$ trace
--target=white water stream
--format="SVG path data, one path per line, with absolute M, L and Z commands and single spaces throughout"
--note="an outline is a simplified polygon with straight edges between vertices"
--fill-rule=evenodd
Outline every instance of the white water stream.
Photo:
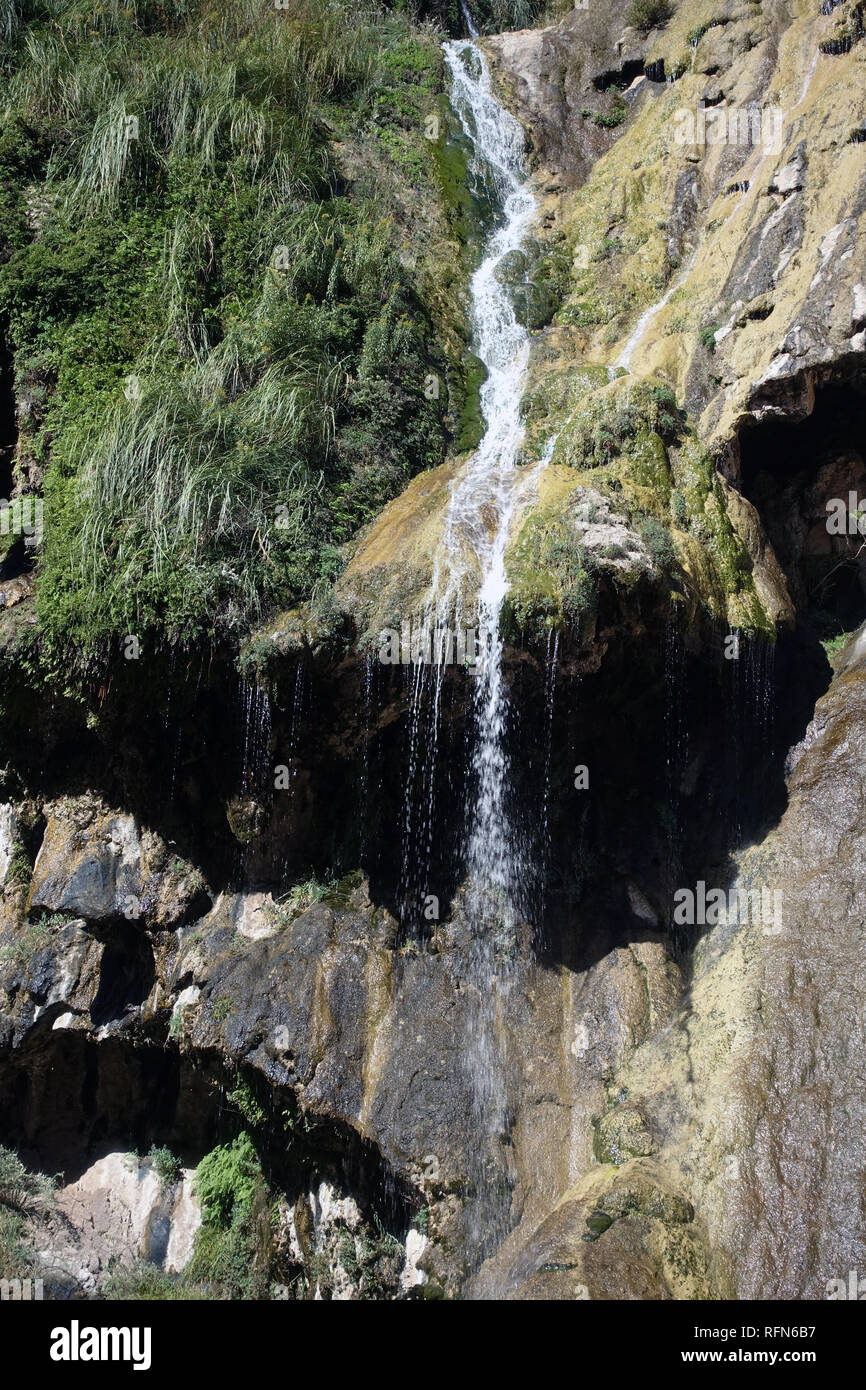
M 476 801 L 470 818 L 466 865 L 475 909 L 482 915 L 482 901 L 492 896 L 508 915 L 515 889 L 516 846 L 505 803 L 509 779 L 506 746 L 507 696 L 503 675 L 500 618 L 507 587 L 505 553 L 516 503 L 515 467 L 524 434 L 520 408 L 529 356 L 529 333 L 517 320 L 510 293 L 497 277 L 497 266 L 508 253 L 519 249 L 536 212 L 536 202 L 525 183 L 523 129 L 493 96 L 487 62 L 473 41 L 448 42 L 443 48 L 452 79 L 451 102 L 473 144 L 476 174 L 494 182 L 503 222 L 492 234 L 470 285 L 474 348 L 489 373 L 479 393 L 486 430 L 480 446 L 453 485 L 447 509 L 442 542 L 434 567 L 433 596 L 441 621 L 465 621 L 465 589 L 478 583 L 477 624 L 484 636 L 475 688 L 476 736 L 472 759 Z
M 512 782 L 508 751 L 509 708 L 499 627 L 507 586 L 505 552 L 522 489 L 517 464 L 524 435 L 520 409 L 529 357 L 529 332 L 519 323 L 509 290 L 496 275 L 503 258 L 520 247 L 537 210 L 525 180 L 523 129 L 495 98 L 485 57 L 471 38 L 444 43 L 444 57 L 451 76 L 451 104 L 471 145 L 470 177 L 496 209 L 496 218 L 469 286 L 473 349 L 488 371 L 479 395 L 485 430 L 481 443 L 453 480 L 435 560 L 424 622 L 435 629 L 478 629 L 483 637 L 474 676 L 472 732 L 463 858 L 463 913 L 468 929 L 466 1032 L 463 1047 L 474 1116 L 475 1141 L 469 1156 L 471 1242 L 479 1259 L 509 1225 L 510 1185 L 502 1166 L 507 1118 L 506 1016 L 521 894 L 526 877 L 519 830 L 511 815 Z M 403 838 L 403 898 L 407 905 L 417 901 L 429 869 L 436 812 L 434 787 L 444 669 L 434 656 L 433 666 L 419 661 L 411 672 L 410 773 Z

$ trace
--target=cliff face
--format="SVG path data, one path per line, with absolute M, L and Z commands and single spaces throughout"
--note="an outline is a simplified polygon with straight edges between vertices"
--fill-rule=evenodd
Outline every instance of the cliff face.
M 482 40 L 496 90 L 524 130 L 537 218 L 497 271 L 530 341 L 501 618 L 514 910 L 481 900 L 465 868 L 478 771 L 470 756 L 487 713 L 470 663 L 436 666 L 411 652 L 402 630 L 427 612 L 452 491 L 482 431 L 457 279 L 478 262 L 479 227 L 497 225 L 477 181 L 469 188 L 467 142 L 441 98 L 429 33 L 401 53 L 372 123 L 380 135 L 334 125 L 331 153 L 350 183 L 392 181 L 394 139 L 422 194 L 419 213 L 432 251 L 397 191 L 389 237 L 443 344 L 404 344 L 416 380 L 386 348 L 409 330 L 397 300 L 351 336 L 359 376 L 345 383 L 359 415 L 336 414 L 347 471 L 329 476 L 329 507 L 339 538 L 351 532 L 334 584 L 283 588 L 233 651 L 224 634 L 209 647 L 157 647 L 147 663 L 112 661 L 88 685 L 40 647 L 30 563 L 2 584 L 4 803 L 0 806 L 0 1131 L 29 1170 L 63 1173 L 55 1201 L 34 1198 L 3 1257 L 45 1277 L 55 1296 L 823 1298 L 829 1282 L 865 1264 L 860 1181 L 866 1093 L 862 878 L 866 586 L 857 526 L 832 534 L 826 504 L 863 490 L 866 250 L 863 5 L 693 3 L 647 33 L 628 27 L 626 0 Z M 431 447 L 402 435 L 421 368 L 448 383 Z M 439 143 L 393 117 L 429 76 Z M 482 580 L 477 547 L 456 544 L 466 581 L 450 620 L 468 618 Z M 371 438 L 407 444 L 406 460 L 373 477 Z M 366 500 L 349 519 L 341 501 L 348 479 Z M 22 432 L 17 466 L 41 428 L 38 412 Z M 493 536 L 498 518 L 482 499 L 478 527 Z M 321 285 L 321 313 L 348 313 Z M 706 914 L 706 893 L 725 896 L 723 913 Z M 431 265 L 447 255 L 448 273 L 437 288 Z

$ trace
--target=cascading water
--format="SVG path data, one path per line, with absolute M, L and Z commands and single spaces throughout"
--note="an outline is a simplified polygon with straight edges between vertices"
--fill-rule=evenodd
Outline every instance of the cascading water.
M 479 34 L 468 6 L 464 0 L 460 0 L 460 7 L 466 26 L 467 32 L 472 39 L 477 38 Z
M 505 552 L 518 501 L 518 457 L 524 434 L 520 408 L 529 356 L 529 334 L 518 320 L 509 292 L 496 273 L 502 259 L 520 247 L 537 209 L 525 182 L 523 129 L 495 98 L 485 57 L 471 39 L 445 43 L 445 59 L 451 74 L 451 103 L 473 148 L 470 176 L 485 188 L 500 214 L 469 285 L 475 351 L 488 370 L 480 401 L 486 427 L 482 442 L 452 485 L 424 621 L 435 630 L 481 630 L 482 638 L 474 685 L 463 909 L 470 931 L 468 988 L 472 1000 L 464 1053 L 479 1135 L 470 1176 L 476 1195 L 473 1217 L 476 1256 L 500 1237 L 507 1225 L 510 1202 L 507 1174 L 502 1173 L 502 1138 L 507 1128 L 503 1019 L 520 910 L 522 884 L 526 882 L 519 830 L 509 810 L 511 779 L 507 747 L 508 702 L 499 622 L 507 589 Z M 418 704 L 432 681 L 426 755 L 428 766 L 435 757 L 444 663 L 435 659 L 431 667 L 420 663 L 412 672 L 411 768 L 418 758 Z M 404 834 L 404 881 L 423 878 L 430 850 L 429 837 L 407 807 L 407 828 Z M 433 821 L 432 779 L 427 780 L 427 828 Z
M 486 429 L 481 445 L 452 489 L 446 514 L 443 541 L 434 572 L 434 595 L 442 617 L 454 612 L 458 625 L 465 622 L 465 588 L 469 577 L 479 582 L 477 624 L 484 636 L 475 688 L 477 735 L 473 756 L 473 771 L 476 782 L 473 811 L 470 818 L 467 866 L 476 912 L 491 896 L 509 913 L 518 887 L 519 864 L 515 862 L 516 837 L 507 812 L 508 763 L 505 745 L 507 705 L 499 624 L 506 591 L 505 552 L 515 506 L 515 465 L 524 434 L 520 406 L 529 354 L 529 333 L 517 320 L 509 292 L 496 276 L 499 264 L 508 253 L 519 249 L 536 210 L 535 200 L 526 186 L 523 165 L 524 134 L 518 122 L 504 110 L 493 95 L 486 61 L 474 42 L 460 41 L 444 45 L 452 80 L 451 101 L 466 132 L 473 140 L 476 174 L 492 180 L 502 208 L 503 224 L 494 231 L 470 287 L 476 351 L 488 371 L 480 393 Z

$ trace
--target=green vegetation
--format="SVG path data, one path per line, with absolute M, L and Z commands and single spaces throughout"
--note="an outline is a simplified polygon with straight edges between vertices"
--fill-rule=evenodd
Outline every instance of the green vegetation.
M 647 34 L 651 29 L 663 26 L 673 17 L 674 7 L 669 0 L 633 0 L 627 15 L 627 23 L 642 32 Z
M 211 1011 L 214 1019 L 218 1022 L 225 1022 L 231 1015 L 234 1011 L 235 1006 L 232 1000 L 226 995 L 221 995 L 214 1000 Z
M 227 1093 L 226 1098 L 228 1102 L 236 1107 L 248 1125 L 255 1127 L 265 1124 L 268 1118 L 267 1113 L 259 1101 L 251 1085 L 241 1074 L 237 1072 L 234 1087 Z
M 714 322 L 704 326 L 700 331 L 700 340 L 702 345 L 707 352 L 712 353 L 715 351 L 715 335 L 722 326 L 720 322 Z
M 225 1298 L 251 1298 L 256 1293 L 254 1202 L 264 1202 L 266 1190 L 257 1155 L 249 1135 L 242 1131 L 231 1143 L 218 1146 L 203 1158 L 198 1166 L 195 1179 L 197 1195 L 202 1205 L 202 1225 L 197 1233 L 193 1256 L 185 1272 L 185 1280 L 217 1287 Z
M 638 531 L 655 563 L 663 572 L 669 571 L 677 561 L 677 553 L 670 533 L 655 517 L 649 516 L 641 521 L 638 526 Z
M 46 518 L 36 586 L 44 675 L 114 654 L 125 632 L 186 644 L 215 632 L 237 642 L 260 617 L 331 583 L 341 564 L 340 547 L 420 470 L 441 462 L 464 407 L 460 310 L 436 266 L 459 265 L 444 206 L 436 143 L 425 137 L 425 118 L 438 109 L 444 72 L 437 34 L 400 12 L 352 6 L 347 0 L 310 0 L 282 11 L 254 0 L 110 0 L 95 9 L 89 0 L 4 0 L 6 40 L 0 75 L 0 308 L 14 353 L 16 394 L 27 407 L 18 462 L 21 483 L 43 491 Z M 431 373 L 444 383 L 438 399 L 424 389 Z
M 24 1214 L 29 1214 L 43 1210 L 52 1205 L 56 1183 L 55 1179 L 43 1174 L 30 1172 L 14 1151 L 0 1145 L 0 1206 Z
M 128 1267 L 119 1265 L 114 1268 L 102 1287 L 101 1294 L 108 1301 L 128 1301 L 203 1300 L 212 1297 L 210 1291 L 182 1275 L 178 1276 L 168 1274 L 149 1262 L 141 1260 Z
M 830 638 L 822 640 L 821 644 L 828 658 L 831 662 L 844 650 L 850 639 L 852 634 L 850 633 L 841 633 Z
M 315 874 L 295 885 L 274 904 L 274 913 L 277 926 L 282 928 L 288 925 L 298 916 L 334 890 L 337 886 L 335 878 L 319 879 Z
M 249 1211 L 260 1176 L 258 1160 L 251 1140 L 246 1132 L 241 1132 L 231 1143 L 219 1146 L 205 1156 L 196 1168 L 195 1185 L 198 1199 L 202 1205 L 204 1222 L 222 1227 L 230 1222 L 238 1211 Z
M 29 856 L 21 843 L 15 843 L 12 854 L 7 870 L 7 879 L 17 883 L 24 887 L 29 887 L 32 876 L 32 867 Z
M 170 1187 L 180 1179 L 182 1171 L 182 1166 L 180 1160 L 168 1146 L 158 1146 L 154 1144 L 149 1151 L 148 1156 L 160 1180 L 161 1186 Z
M 25 965 L 31 960 L 35 953 L 46 945 L 49 932 L 54 928 L 65 925 L 69 920 L 65 914 L 54 914 L 50 916 L 43 913 L 36 921 L 29 923 L 15 934 L 9 942 L 0 948 L 0 965 L 7 963 L 20 967 Z
M 520 533 L 509 568 L 510 589 L 506 604 L 506 625 L 540 639 L 551 629 L 569 625 L 579 629 L 583 618 L 594 610 L 597 598 L 595 569 L 578 537 L 562 523 L 562 517 L 538 511 L 530 515 Z
M 628 104 L 621 98 L 615 98 L 610 113 L 597 112 L 592 119 L 596 125 L 602 128 L 615 128 L 623 124 L 627 119 L 629 112 Z

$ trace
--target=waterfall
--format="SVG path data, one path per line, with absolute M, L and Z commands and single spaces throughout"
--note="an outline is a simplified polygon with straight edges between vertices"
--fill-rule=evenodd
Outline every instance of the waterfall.
M 470 10 L 465 0 L 460 0 L 460 9 L 470 38 L 474 39 L 479 36 L 479 32 L 475 24 Z
M 523 129 L 495 98 L 485 57 L 472 40 L 455 40 L 442 46 L 451 77 L 451 103 L 473 148 L 469 176 L 492 192 L 499 215 L 469 284 L 474 349 L 488 373 L 479 395 L 485 431 L 480 445 L 453 482 L 434 565 L 426 620 L 435 626 L 475 627 L 483 634 L 473 685 L 473 730 L 466 826 L 464 910 L 470 937 L 467 986 L 470 1002 L 464 1053 L 479 1139 L 469 1165 L 476 1198 L 470 1218 L 477 1259 L 500 1238 L 510 1221 L 510 1185 L 503 1166 L 508 1119 L 505 1050 L 510 967 L 514 960 L 522 890 L 528 878 L 520 848 L 521 836 L 510 809 L 511 775 L 507 746 L 509 713 L 500 622 L 507 587 L 505 552 L 518 500 L 518 457 L 524 435 L 520 409 L 529 357 L 529 332 L 519 323 L 509 292 L 495 273 L 504 256 L 520 247 L 536 212 L 536 201 L 525 184 Z M 443 672 L 441 662 L 415 675 L 416 692 L 428 677 L 433 687 L 433 754 Z M 429 845 L 415 840 L 429 856 Z M 432 820 L 432 800 L 425 809 Z
M 514 828 L 510 825 L 506 802 L 509 774 L 506 748 L 507 704 L 499 623 L 506 591 L 505 552 L 515 506 L 515 465 L 524 434 L 520 406 L 529 355 L 529 334 L 517 319 L 507 288 L 496 278 L 496 267 L 507 253 L 519 248 L 536 211 L 536 201 L 525 185 L 522 127 L 493 96 L 488 66 L 478 47 L 470 41 L 455 41 L 443 46 L 452 78 L 451 101 L 474 147 L 474 175 L 492 179 L 502 210 L 502 224 L 493 231 L 470 286 L 475 349 L 489 375 L 481 388 L 481 407 L 486 429 L 481 444 L 451 490 L 434 578 L 440 612 L 455 611 L 462 622 L 467 564 L 478 584 L 477 624 L 484 636 L 474 694 L 477 733 L 472 760 L 475 803 L 469 818 L 467 860 L 473 915 L 482 919 L 493 902 L 507 915 L 511 911 L 520 873 Z
M 508 289 L 495 277 L 502 258 L 520 247 L 536 211 L 536 201 L 525 185 L 523 129 L 493 95 L 489 69 L 481 51 L 472 40 L 455 40 L 442 45 L 451 80 L 451 104 L 472 147 L 469 177 L 487 190 L 500 213 L 469 286 L 473 347 L 488 371 L 479 395 L 485 431 L 481 444 L 452 484 L 422 625 L 433 630 L 481 631 L 481 651 L 475 671 L 473 700 L 474 726 L 464 868 L 470 885 L 468 909 L 480 931 L 494 910 L 510 931 L 513 905 L 524 877 L 507 805 L 510 780 L 506 745 L 508 711 L 499 623 L 506 591 L 505 550 L 517 502 L 517 459 L 524 435 L 520 407 L 529 354 L 529 333 L 518 321 Z M 403 920 L 409 921 L 427 892 L 436 812 L 435 766 L 445 664 L 434 640 L 432 662 L 418 660 L 408 670 L 410 702 L 408 766 L 404 807 L 399 898 Z

